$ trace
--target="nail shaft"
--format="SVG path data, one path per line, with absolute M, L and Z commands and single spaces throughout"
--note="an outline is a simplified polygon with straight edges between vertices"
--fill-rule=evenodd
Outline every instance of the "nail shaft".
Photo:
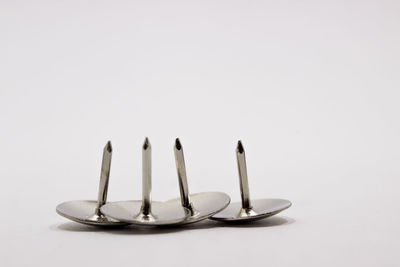
M 101 170 L 99 187 L 97 205 L 96 210 L 96 214 L 100 214 L 100 209 L 105 203 L 106 205 L 109 180 L 111 163 L 112 153 L 112 148 L 111 143 L 109 140 L 104 148 L 103 153 L 103 154 Z
M 151 157 L 151 146 L 149 141 L 147 137 L 146 138 L 142 148 L 142 207 L 141 207 L 143 214 L 147 215 L 151 213 L 151 192 L 152 188 Z
M 242 206 L 242 208 L 247 209 L 251 208 L 250 198 L 249 194 L 249 190 L 248 179 L 245 152 L 241 141 L 238 141 L 238 144 L 236 150 L 237 162 L 239 174 L 240 184 Z
M 174 150 L 176 166 L 178 175 L 179 186 L 180 190 L 181 200 L 182 206 L 189 208 L 191 207 L 189 197 L 189 191 L 188 187 L 186 170 L 184 156 L 183 149 L 179 139 L 177 138 L 175 142 Z

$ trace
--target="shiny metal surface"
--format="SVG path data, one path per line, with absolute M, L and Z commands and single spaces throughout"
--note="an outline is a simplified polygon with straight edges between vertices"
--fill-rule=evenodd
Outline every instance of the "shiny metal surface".
M 269 217 L 275 215 L 291 206 L 291 202 L 287 200 L 283 199 L 257 199 L 252 201 L 252 208 L 244 209 L 241 202 L 235 202 L 228 205 L 229 206 L 217 214 L 211 217 L 211 219 L 215 220 L 231 222 L 249 221 L 253 221 Z
M 112 148 L 110 140 L 106 145 L 103 151 L 103 155 L 101 169 L 100 180 L 98 194 L 96 212 L 99 212 L 100 207 L 104 205 L 106 203 L 107 199 L 108 188 L 110 173 L 112 154 Z
M 156 226 L 157 225 L 172 225 L 177 224 L 184 220 L 188 215 L 189 213 L 179 205 L 175 205 L 163 202 L 151 201 L 151 212 L 146 214 L 143 212 L 142 205 L 142 201 L 136 201 L 132 200 L 132 201 L 111 202 L 105 205 L 100 210 L 109 217 L 114 218 L 120 221 L 140 225 Z
M 151 213 L 151 202 L 152 180 L 152 155 L 151 153 L 152 151 L 150 143 L 147 137 L 146 137 L 143 145 L 142 154 L 142 207 L 141 207 L 143 214 L 147 215 Z
M 186 168 L 184 157 L 183 148 L 180 142 L 179 138 L 178 137 L 175 141 L 174 149 L 174 153 L 177 172 L 179 185 L 181 200 L 182 207 L 183 206 L 187 208 L 190 208 L 189 191 L 187 179 Z
M 241 193 L 242 207 L 246 209 L 251 208 L 250 197 L 248 181 L 247 168 L 245 153 L 242 143 L 239 140 L 238 145 L 236 151 L 237 162 L 239 174 L 240 189 Z
M 185 220 L 188 215 L 190 214 L 188 210 L 180 205 L 176 205 L 169 203 L 152 201 L 151 195 L 152 185 L 151 178 L 152 180 L 151 171 L 151 146 L 148 138 L 146 138 L 142 148 L 142 201 L 123 201 L 108 203 L 101 207 L 101 212 L 109 217 L 116 219 L 116 220 L 138 225 L 152 226 L 163 225 L 171 225 L 178 224 Z
M 180 198 L 174 199 L 167 201 L 167 203 L 177 206 L 181 205 L 190 211 L 190 215 L 185 220 L 180 223 L 185 224 L 197 222 L 206 219 L 224 209 L 230 202 L 230 198 L 227 194 L 220 192 L 206 192 L 189 195 L 189 192 L 187 178 L 185 162 L 184 157 L 183 148 L 179 139 L 178 138 L 175 140 L 174 151 L 177 171 L 180 189 Z
M 230 198 L 227 194 L 220 192 L 205 192 L 201 193 L 191 194 L 190 197 L 191 205 L 189 209 L 191 214 L 185 220 L 180 223 L 185 224 L 194 223 L 208 218 L 224 209 L 228 206 L 230 202 Z M 172 204 L 176 206 L 181 206 L 181 201 L 180 197 L 175 199 L 169 200 L 166 203 Z
M 110 172 L 112 153 L 112 148 L 111 143 L 109 140 L 103 150 L 103 155 L 102 162 L 98 195 L 98 201 L 82 200 L 65 202 L 60 204 L 56 207 L 56 212 L 60 215 L 76 222 L 90 225 L 103 226 L 111 226 L 126 225 L 126 223 L 120 222 L 110 218 L 108 218 L 103 214 L 101 213 L 100 208 L 105 204 L 107 200 L 107 196 Z
M 121 222 L 110 218 L 101 213 L 95 213 L 98 205 L 98 201 L 82 200 L 77 200 L 75 201 L 70 201 L 59 204 L 56 209 L 57 213 L 62 216 L 76 222 L 85 224 L 89 225 L 100 226 L 116 226 L 125 225 L 128 223 Z
M 238 167 L 241 195 L 241 202 L 232 203 L 225 209 L 210 218 L 210 219 L 227 222 L 248 222 L 257 220 L 272 216 L 290 207 L 292 202 L 284 199 L 264 199 L 250 200 L 248 180 L 245 152 L 242 142 L 239 139 L 236 151 L 237 163 Z

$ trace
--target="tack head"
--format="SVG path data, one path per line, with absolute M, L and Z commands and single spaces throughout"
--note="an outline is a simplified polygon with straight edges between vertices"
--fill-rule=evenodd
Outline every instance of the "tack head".
M 110 218 L 106 216 L 100 212 L 96 212 L 97 206 L 97 201 L 83 200 L 79 200 L 75 201 L 70 201 L 59 204 L 56 208 L 57 213 L 62 216 L 76 222 L 89 225 L 98 226 L 118 226 L 127 225 L 127 223 L 121 222 Z
M 208 218 L 221 211 L 227 207 L 230 202 L 230 198 L 227 194 L 220 192 L 203 192 L 201 193 L 191 194 L 189 198 L 190 200 L 190 206 L 188 209 L 190 212 L 189 216 L 179 224 L 185 224 L 194 223 Z M 175 206 L 181 206 L 181 198 L 176 198 L 166 202 L 174 205 Z
M 189 211 L 181 206 L 179 206 L 164 202 L 152 201 L 151 204 L 151 212 L 147 214 L 143 212 L 142 205 L 142 201 L 136 200 L 138 201 L 133 200 L 131 201 L 127 201 L 111 202 L 101 207 L 101 212 L 109 217 L 113 218 L 119 221 L 132 224 L 146 226 L 154 226 L 173 225 L 181 223 L 190 214 Z
M 228 222 L 249 222 L 258 220 L 266 218 L 275 215 L 288 208 L 292 205 L 290 201 L 283 199 L 257 199 L 251 201 L 252 207 L 246 209 L 242 207 L 242 202 L 235 202 L 228 205 L 227 208 L 216 214 L 210 218 L 214 220 Z

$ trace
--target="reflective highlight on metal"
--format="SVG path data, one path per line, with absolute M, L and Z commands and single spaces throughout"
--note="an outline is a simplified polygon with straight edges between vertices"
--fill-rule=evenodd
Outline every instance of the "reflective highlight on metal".
M 152 226 L 163 225 L 171 225 L 178 224 L 185 220 L 188 215 L 189 217 L 189 211 L 183 207 L 169 203 L 152 201 L 151 195 L 152 185 L 151 178 L 152 180 L 151 169 L 151 146 L 148 138 L 146 138 L 142 148 L 142 201 L 123 201 L 108 203 L 101 207 L 101 212 L 109 217 L 116 219 L 116 220 L 138 225 Z
M 167 201 L 167 203 L 177 206 L 181 205 L 190 211 L 190 216 L 180 223 L 185 224 L 197 222 L 206 219 L 224 209 L 230 202 L 230 198 L 227 194 L 220 192 L 206 192 L 194 194 L 190 195 L 189 193 L 185 163 L 183 149 L 182 145 L 178 137 L 175 141 L 174 149 L 175 159 L 179 183 L 180 191 L 180 198 L 174 199 Z
M 212 217 L 210 219 L 227 222 L 248 222 L 257 220 L 272 216 L 290 207 L 292 202 L 282 199 L 264 199 L 250 200 L 248 180 L 245 152 L 242 142 L 239 139 L 236 151 L 237 163 L 238 167 L 241 195 L 241 202 L 232 203 L 225 209 Z
M 110 172 L 112 153 L 112 148 L 111 143 L 109 140 L 103 150 L 103 155 L 102 162 L 98 195 L 98 200 L 96 201 L 86 200 L 70 201 L 59 204 L 56 208 L 57 213 L 60 215 L 76 222 L 90 225 L 103 226 L 112 226 L 125 225 L 127 224 L 110 218 L 101 213 L 100 209 L 107 201 L 107 196 Z

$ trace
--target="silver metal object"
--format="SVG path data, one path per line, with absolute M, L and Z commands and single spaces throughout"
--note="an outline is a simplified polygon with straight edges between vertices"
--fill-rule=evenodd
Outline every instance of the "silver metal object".
M 142 201 L 123 201 L 108 203 L 101 207 L 101 212 L 114 219 L 125 222 L 138 225 L 154 226 L 159 225 L 171 225 L 178 224 L 185 220 L 188 215 L 189 217 L 189 211 L 181 206 L 174 205 L 170 203 L 152 201 L 151 194 L 152 185 L 151 180 L 151 146 L 148 138 L 146 138 L 142 148 Z
M 232 203 L 225 209 L 211 218 L 211 219 L 220 221 L 231 222 L 244 222 L 257 220 L 272 216 L 290 207 L 292 202 L 282 199 L 264 199 L 250 200 L 247 170 L 245 152 L 241 141 L 239 140 L 236 150 L 237 162 L 239 174 L 241 197 L 241 202 Z
M 180 190 L 180 194 L 181 198 L 175 198 L 166 202 L 177 206 L 181 205 L 190 211 L 190 216 L 180 223 L 183 224 L 194 223 L 208 218 L 222 210 L 227 207 L 230 202 L 230 198 L 227 194 L 220 192 L 206 192 L 189 195 L 189 192 L 187 179 L 183 148 L 178 137 L 175 142 L 174 149 L 176 165 L 178 176 Z
M 100 209 L 107 201 L 107 196 L 110 172 L 112 153 L 112 148 L 111 143 L 112 142 L 108 141 L 103 151 L 102 165 L 100 179 L 98 195 L 98 200 L 94 201 L 86 200 L 70 201 L 59 204 L 56 208 L 57 213 L 60 215 L 76 222 L 90 225 L 103 226 L 112 226 L 125 225 L 127 224 L 107 217 L 101 213 Z

